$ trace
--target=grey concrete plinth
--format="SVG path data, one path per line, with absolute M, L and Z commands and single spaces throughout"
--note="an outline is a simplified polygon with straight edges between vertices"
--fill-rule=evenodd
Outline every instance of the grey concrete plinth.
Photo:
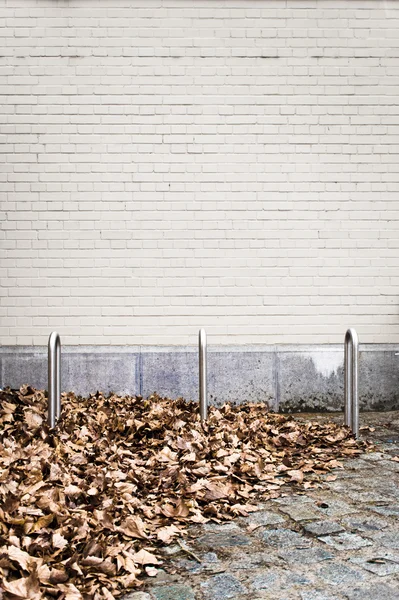
M 47 389 L 48 370 L 47 363 L 47 349 L 45 352 L 41 349 L 33 349 L 29 352 L 20 353 L 18 348 L 8 352 L 4 352 L 0 355 L 1 375 L 1 383 L 0 387 L 10 386 L 12 388 L 19 388 L 22 384 L 27 383 L 37 389 Z
M 123 351 L 104 349 L 97 347 L 61 347 L 61 391 L 72 391 L 80 395 L 87 395 L 93 392 L 100 391 L 104 393 L 114 392 L 121 395 L 128 394 L 138 394 L 140 389 L 139 360 L 139 352 L 131 351 Z M 47 348 L 32 349 L 24 348 L 20 351 L 13 350 L 2 351 L 0 355 L 1 375 L 1 387 L 9 386 L 13 388 L 19 388 L 22 384 L 27 383 L 38 389 L 47 389 L 48 383 Z
M 269 409 L 282 412 L 331 411 L 343 410 L 344 353 L 343 344 L 327 346 L 208 346 L 208 395 L 210 404 L 220 405 L 225 402 L 263 402 Z M 62 391 L 73 391 L 84 396 L 98 390 L 107 393 L 150 395 L 155 392 L 171 398 L 183 397 L 197 402 L 199 394 L 198 347 L 70 346 L 62 345 Z M 392 345 L 360 345 L 359 372 L 359 397 L 361 410 L 399 410 L 399 357 L 394 355 L 398 348 Z M 15 388 L 27 383 L 37 388 L 47 388 L 47 347 L 0 347 L 0 387 L 8 386 Z
M 223 404 L 227 398 L 235 403 L 252 402 L 261 402 L 267 404 L 270 409 L 277 410 L 275 387 L 275 352 L 269 352 L 249 351 L 244 348 L 239 351 L 231 351 L 208 352 L 208 386 L 210 403 L 218 405 Z
M 107 394 L 113 392 L 122 395 L 134 395 L 140 392 L 139 353 L 126 353 L 122 354 L 114 353 L 103 354 L 86 352 L 77 354 L 67 353 L 62 360 L 62 391 L 72 391 L 81 395 L 86 395 L 97 390 Z
M 187 400 L 198 400 L 198 354 L 194 351 L 177 351 L 170 348 L 164 350 L 143 352 L 141 356 L 141 378 L 142 384 L 141 391 L 142 395 L 146 397 L 155 392 L 164 397 L 174 398 L 183 397 Z
M 244 402 L 263 402 L 273 409 L 278 409 L 275 403 L 274 358 L 274 352 L 260 352 L 242 349 L 228 348 L 222 351 L 216 351 L 208 350 L 207 358 L 208 372 L 208 397 L 211 404 L 222 405 L 226 400 L 239 403 Z M 160 395 L 175 398 L 182 396 L 188 400 L 198 401 L 199 393 L 199 373 L 198 354 L 194 349 L 190 351 L 180 351 L 170 348 L 159 350 L 155 352 L 143 351 L 141 359 L 142 371 L 142 395 L 147 396 L 156 391 Z
M 289 352 L 282 349 L 278 354 L 278 390 L 279 410 L 284 412 L 297 411 L 309 412 L 326 410 L 331 411 L 338 411 L 343 410 L 344 398 L 343 379 L 343 349 L 315 348 L 315 350 L 305 350 L 295 349 Z
M 360 409 L 375 410 L 397 410 L 399 407 L 399 356 L 395 356 L 395 351 L 388 349 L 380 352 L 366 351 L 360 352 L 359 365 L 359 395 Z

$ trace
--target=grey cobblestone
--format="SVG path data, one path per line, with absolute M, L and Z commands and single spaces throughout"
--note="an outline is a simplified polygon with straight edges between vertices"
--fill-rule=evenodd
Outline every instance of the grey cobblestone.
M 242 546 L 247 545 L 251 543 L 250 539 L 245 535 L 239 531 L 228 531 L 224 532 L 218 532 L 210 533 L 200 537 L 197 541 L 199 545 L 208 547 L 209 548 L 218 548 L 227 547 Z
M 343 596 L 331 595 L 325 592 L 314 590 L 316 591 L 312 591 L 302 592 L 300 596 L 301 600 L 340 600 L 344 597 Z
M 194 560 L 189 560 L 185 559 L 178 561 L 178 566 L 192 573 L 200 573 L 204 571 L 210 572 L 220 569 L 220 561 L 215 553 L 210 552 L 203 555 L 200 563 Z
M 288 563 L 294 565 L 298 564 L 303 565 L 307 565 L 320 562 L 326 560 L 330 560 L 334 558 L 334 554 L 333 554 L 323 548 L 317 547 L 315 548 L 307 548 L 295 550 L 284 552 L 280 552 L 279 555 L 282 558 Z
M 391 504 L 393 505 L 385 506 L 373 506 L 369 507 L 370 509 L 379 514 L 385 516 L 390 516 L 399 517 L 399 504 Z
M 286 522 L 283 516 L 277 514 L 270 511 L 260 511 L 252 514 L 249 518 L 249 524 L 256 524 L 264 526 L 275 525 Z
M 348 591 L 347 596 L 348 600 L 398 600 L 398 586 L 393 587 L 386 585 L 382 584 L 372 585 L 373 586 L 357 587 Z
M 222 575 L 217 575 L 200 584 L 201 586 L 205 600 L 226 600 L 235 598 L 239 595 L 247 592 L 247 590 L 240 582 L 237 578 L 229 574 L 220 574 Z
M 333 585 L 361 583 L 365 578 L 364 574 L 357 569 L 352 568 L 340 562 L 334 562 L 332 563 L 328 563 L 322 566 L 317 572 L 319 579 Z
M 373 540 L 379 544 L 387 548 L 394 549 L 399 549 L 399 531 L 397 530 L 393 532 L 392 531 L 388 532 L 380 532 L 376 534 L 373 534 Z
M 372 545 L 372 542 L 356 534 L 344 532 L 335 536 L 327 536 L 319 537 L 318 539 L 323 542 L 331 546 L 336 549 L 341 550 L 353 550 Z
M 352 562 L 360 566 L 364 569 L 381 577 L 383 577 L 392 574 L 399 573 L 399 564 L 388 559 L 376 557 L 368 560 L 360 558 L 351 558 L 351 562 Z
M 279 582 L 282 576 L 281 572 L 276 571 L 272 570 L 267 570 L 263 574 L 255 576 L 252 581 L 251 586 L 255 591 L 266 589 L 270 589 L 271 586 L 275 587 L 279 587 Z
M 384 529 L 389 526 L 389 522 L 383 519 L 378 517 L 369 516 L 353 515 L 355 516 L 344 517 L 342 520 L 343 525 L 350 530 L 356 530 L 367 533 L 375 531 L 379 531 Z
M 179 585 L 170 585 L 152 589 L 151 592 L 155 599 L 156 600 L 195 600 L 194 592 L 190 586 L 184 585 Z
M 278 549 L 283 548 L 288 548 L 307 547 L 311 545 L 311 542 L 303 536 L 295 531 L 284 528 L 279 529 L 271 530 L 261 532 L 261 536 L 263 541 L 267 544 Z
M 296 506 L 294 505 L 285 507 L 281 506 L 279 507 L 279 511 L 289 515 L 291 519 L 297 522 L 305 520 L 319 519 L 321 515 L 320 510 L 318 510 L 310 504 L 300 504 Z
M 267 570 L 269 563 L 277 564 L 279 558 L 273 554 L 269 552 L 250 552 L 246 554 L 235 553 L 233 560 L 229 561 L 229 567 L 231 571 L 235 572 L 241 570 L 251 570 L 259 568 L 260 566 L 264 566 Z
M 321 516 L 332 518 L 338 518 L 344 515 L 350 514 L 356 512 L 356 507 L 352 506 L 346 502 L 338 500 L 331 498 L 326 497 L 319 504 L 321 511 Z
M 342 532 L 346 530 L 339 523 L 328 521 L 319 521 L 317 522 L 310 523 L 304 526 L 304 530 L 309 533 L 315 536 L 320 536 L 332 534 Z

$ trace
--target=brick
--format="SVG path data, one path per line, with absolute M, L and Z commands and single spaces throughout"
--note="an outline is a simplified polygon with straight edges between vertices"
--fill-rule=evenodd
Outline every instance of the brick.
M 1 9 L 0 34 L 4 39 L 0 69 L 2 109 L 0 146 L 2 206 L 2 239 L 8 248 L 1 291 L 12 301 L 5 317 L 25 318 L 25 307 L 16 305 L 23 285 L 31 306 L 39 295 L 36 318 L 47 319 L 49 302 L 76 297 L 77 310 L 101 289 L 114 313 L 100 312 L 90 326 L 83 311 L 75 315 L 80 327 L 58 327 L 71 343 L 127 343 L 120 320 L 132 302 L 148 311 L 129 315 L 135 344 L 182 344 L 191 341 L 193 323 L 203 323 L 219 343 L 342 343 L 342 322 L 347 322 L 349 298 L 351 325 L 358 328 L 362 343 L 395 342 L 397 279 L 399 212 L 394 207 L 399 187 L 398 94 L 399 58 L 394 56 L 397 43 L 398 8 L 393 2 L 385 9 L 375 0 L 360 8 L 350 0 L 327 0 L 319 5 L 309 0 L 252 4 L 239 0 L 232 6 L 218 2 L 198 6 L 191 0 L 165 6 L 156 2 L 118 0 L 104 7 L 83 0 L 75 12 L 65 5 L 52 12 L 44 3 L 13 0 Z M 29 344 L 43 336 L 41 320 L 29 323 L 29 331 L 9 325 L 0 343 Z M 20 251 L 29 253 L 33 247 L 40 262 L 18 263 Z M 59 251 L 58 277 L 47 273 L 47 262 L 53 259 Z M 293 518 L 317 518 L 302 508 Z

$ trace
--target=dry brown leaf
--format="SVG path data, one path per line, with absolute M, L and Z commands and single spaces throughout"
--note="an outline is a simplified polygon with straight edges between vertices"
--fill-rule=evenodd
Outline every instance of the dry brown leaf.
M 167 544 L 171 542 L 173 538 L 179 535 L 180 535 L 181 531 L 179 528 L 172 524 L 173 525 L 166 526 L 161 528 L 157 530 L 157 538 L 161 541 Z
M 138 515 L 134 517 L 128 517 L 121 525 L 121 526 L 116 529 L 121 532 L 125 535 L 131 537 L 139 539 L 147 539 L 148 535 L 145 532 L 145 525 L 143 521 Z
M 24 571 L 30 571 L 31 565 L 37 561 L 26 552 L 12 545 L 6 550 L 8 556 L 10 560 L 17 562 Z
M 224 498 L 228 498 L 232 490 L 232 486 L 227 485 L 222 483 L 215 483 L 207 482 L 205 488 L 206 486 L 206 491 L 204 495 L 204 500 L 209 501 L 217 500 Z
M 53 548 L 62 549 L 69 544 L 68 543 L 68 542 L 60 533 L 56 532 L 52 534 L 52 544 Z
M 303 423 L 287 416 L 268 413 L 263 405 L 247 404 L 236 406 L 210 407 L 207 425 L 201 424 L 197 404 L 153 396 L 149 398 L 96 394 L 81 399 L 72 393 L 62 395 L 63 414 L 56 428 L 49 434 L 46 423 L 47 399 L 45 393 L 25 385 L 19 390 L 0 390 L 0 498 L 0 531 L 6 550 L 0 560 L 0 585 L 11 599 L 54 600 L 54 588 L 62 600 L 111 600 L 130 588 L 138 588 L 146 576 L 156 575 L 156 546 L 170 543 L 185 532 L 181 524 L 229 521 L 235 516 L 251 513 L 258 501 L 277 497 L 294 485 L 303 490 L 318 485 L 321 476 L 342 465 L 339 459 L 358 455 L 367 445 L 353 439 L 348 429 L 333 424 Z M 16 594 L 5 589 L 10 585 Z M 332 482 L 334 474 L 325 478 Z M 38 552 L 47 559 L 38 558 Z
M 153 554 L 142 548 L 141 550 L 133 555 L 132 554 L 132 558 L 136 564 L 143 565 L 152 565 L 159 564 L 157 557 Z
M 304 474 L 302 470 L 290 470 L 286 473 L 291 476 L 291 481 L 295 481 L 301 484 L 304 478 Z

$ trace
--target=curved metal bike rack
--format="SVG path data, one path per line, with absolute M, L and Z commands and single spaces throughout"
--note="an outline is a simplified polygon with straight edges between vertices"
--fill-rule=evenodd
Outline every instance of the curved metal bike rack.
M 48 424 L 53 429 L 61 413 L 61 343 L 59 334 L 56 332 L 52 332 L 49 337 L 48 346 Z
M 344 395 L 345 403 L 344 424 L 351 428 L 352 432 L 357 440 L 359 433 L 359 411 L 358 388 L 358 366 L 359 344 L 357 333 L 355 329 L 351 328 L 347 330 L 345 337 L 345 368 L 345 378 Z
M 199 332 L 199 395 L 200 413 L 201 421 L 206 421 L 207 417 L 207 348 L 207 342 L 206 333 L 204 329 L 200 329 Z

